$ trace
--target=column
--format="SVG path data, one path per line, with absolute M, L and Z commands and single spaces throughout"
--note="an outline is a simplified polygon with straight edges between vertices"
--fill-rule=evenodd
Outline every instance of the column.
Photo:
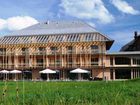
M 12 67 L 12 62 L 10 54 L 8 57 L 8 68 L 11 69 Z
M 139 70 L 137 68 L 137 78 L 139 78 Z
M 133 58 L 131 56 L 131 67 L 133 64 Z
M 46 63 L 45 61 L 46 65 L 46 68 L 49 67 L 49 59 L 47 55 L 46 56 Z
M 140 69 L 138 69 L 138 76 L 140 79 Z
M 133 69 L 131 69 L 131 79 L 135 78 L 133 76 Z
M 135 73 L 136 75 L 135 70 L 135 68 L 133 71 L 133 76 L 134 80 L 136 77 Z
M 113 69 L 113 80 L 115 80 L 116 79 L 115 74 L 115 69 Z
M 82 56 L 80 54 L 79 58 L 80 56 L 80 66 L 81 68 L 83 64 L 82 61 Z
M 16 54 L 14 57 L 14 67 L 17 68 L 18 66 L 18 59 Z
M 137 78 L 137 69 L 135 69 L 135 78 Z

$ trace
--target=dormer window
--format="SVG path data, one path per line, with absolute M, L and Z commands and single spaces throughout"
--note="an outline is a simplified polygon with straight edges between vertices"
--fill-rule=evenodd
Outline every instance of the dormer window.
M 91 53 L 98 53 L 99 51 L 99 47 L 96 45 L 91 45 Z
M 55 54 L 57 52 L 58 48 L 56 47 L 50 47 L 52 54 Z
M 2 54 L 6 53 L 6 48 L 0 48 L 0 54 Z
M 45 47 L 40 47 L 37 49 L 41 52 L 45 51 Z
M 73 47 L 71 46 L 67 46 L 67 53 L 72 53 L 73 51 Z
M 22 54 L 26 54 L 30 51 L 29 50 L 28 48 L 22 48 Z

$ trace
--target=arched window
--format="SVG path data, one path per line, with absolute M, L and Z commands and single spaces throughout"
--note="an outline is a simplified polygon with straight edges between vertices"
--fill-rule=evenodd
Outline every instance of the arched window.
M 22 52 L 23 56 L 24 54 L 28 54 L 29 52 L 29 48 L 22 48 Z
M 45 47 L 39 47 L 38 49 L 40 52 L 45 51 Z
M 99 47 L 96 45 L 91 45 L 91 52 L 94 53 L 98 53 L 99 51 Z
M 38 50 L 39 51 L 38 54 L 42 54 L 45 53 L 45 49 L 46 51 L 45 47 L 39 47 Z
M 52 54 L 56 54 L 58 49 L 57 47 L 50 47 L 51 51 Z
M 6 48 L 0 48 L 0 54 L 5 54 L 6 52 Z

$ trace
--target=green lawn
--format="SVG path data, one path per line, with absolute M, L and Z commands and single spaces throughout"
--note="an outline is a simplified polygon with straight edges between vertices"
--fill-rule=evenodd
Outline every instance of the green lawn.
M 7 82 L 7 89 L 5 93 L 5 95 L 3 95 L 3 89 L 6 88 L 5 82 L 0 82 L 0 105 L 140 105 L 140 78 L 135 80 L 122 81 L 116 82 L 118 81 L 111 82 L 111 81 L 106 83 L 101 81 L 97 82 Z M 18 93 L 16 90 L 17 84 L 18 86 Z

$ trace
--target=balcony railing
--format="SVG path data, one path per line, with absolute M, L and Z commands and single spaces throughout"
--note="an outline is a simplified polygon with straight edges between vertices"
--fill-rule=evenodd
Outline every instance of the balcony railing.
M 97 62 L 91 62 L 91 66 L 96 66 L 100 64 Z
M 5 52 L 0 52 L 0 55 L 5 55 L 7 53 Z
M 41 55 L 48 54 L 44 51 L 38 51 L 33 54 L 37 55 Z
M 51 63 L 50 62 L 49 67 L 61 67 L 62 65 L 62 63 Z
M 29 51 L 22 51 L 22 55 L 29 55 Z
M 32 53 L 28 51 L 14 52 L 0 52 L 0 56 L 11 55 L 16 55 L 14 54 L 21 55 L 34 55 L 32 54 L 39 55 L 53 55 L 66 54 L 99 54 L 104 53 L 106 52 L 102 52 L 98 50 L 92 50 L 86 49 L 88 50 L 81 50 L 83 51 L 77 50 L 78 51 L 73 50 L 69 50 L 63 51 L 60 50 L 59 52 L 59 50 L 55 51 L 48 51 L 50 52 L 42 51 L 36 51 Z
M 43 63 L 37 63 L 36 66 L 39 67 L 43 67 Z

